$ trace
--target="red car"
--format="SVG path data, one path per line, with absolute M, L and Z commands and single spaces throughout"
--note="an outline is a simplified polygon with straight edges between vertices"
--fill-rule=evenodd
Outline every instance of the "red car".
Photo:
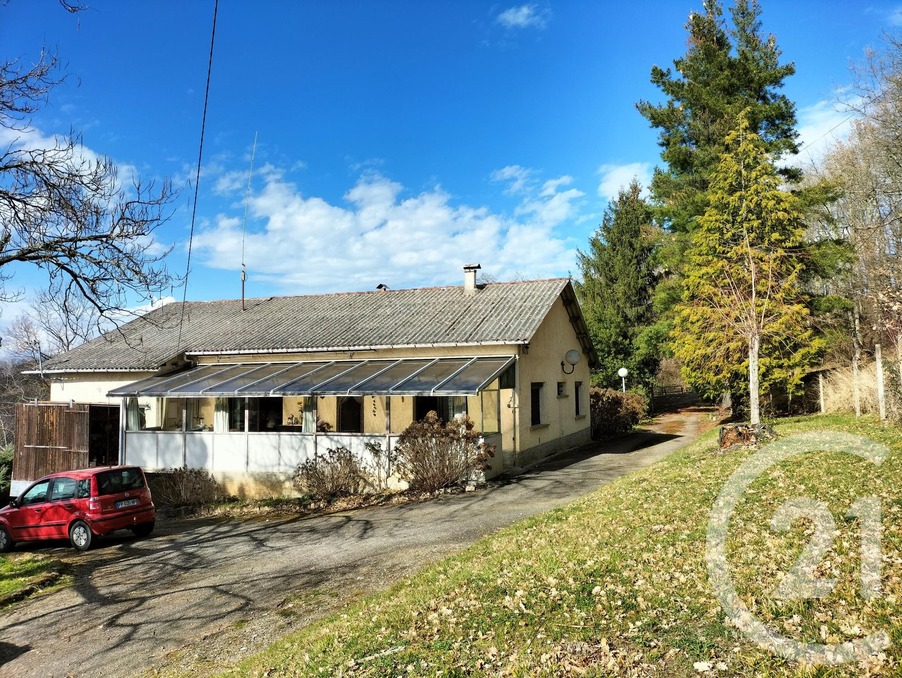
M 117 466 L 68 471 L 48 475 L 36 481 L 6 507 L 0 509 L 0 552 L 10 551 L 16 542 L 68 538 L 75 549 L 85 551 L 89 549 L 95 537 L 120 529 L 129 529 L 138 537 L 148 536 L 154 528 L 156 514 L 149 487 L 142 469 L 135 466 Z

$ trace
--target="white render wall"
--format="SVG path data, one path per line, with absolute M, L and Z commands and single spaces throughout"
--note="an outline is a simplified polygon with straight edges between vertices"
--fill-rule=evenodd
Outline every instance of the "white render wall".
M 224 486 L 228 493 L 245 497 L 270 496 L 280 488 L 285 492 L 291 492 L 290 479 L 297 466 L 317 453 L 324 454 L 329 449 L 345 447 L 363 460 L 364 465 L 373 466 L 373 461 L 364 444 L 368 442 L 380 443 L 384 451 L 387 442 L 390 449 L 396 443 L 398 436 L 330 433 L 304 434 L 292 432 L 257 433 L 172 432 L 168 431 L 128 431 L 126 435 L 126 451 L 123 463 L 140 465 L 148 472 L 184 467 L 205 469 Z M 485 474 L 490 478 L 503 470 L 500 455 L 501 435 L 486 436 L 486 442 L 497 446 L 499 451 L 494 460 L 493 469 Z
M 111 390 L 134 383 L 139 380 L 153 375 L 153 373 L 136 373 L 111 373 L 98 380 L 98 375 L 80 375 L 70 376 L 63 380 L 52 380 L 50 384 L 50 401 L 63 403 L 71 401 L 78 403 L 121 405 L 122 398 L 118 397 L 111 398 L 106 395 Z M 139 403 L 143 408 L 146 426 L 160 426 L 162 422 L 162 416 L 160 411 L 161 403 L 161 398 L 139 398 Z

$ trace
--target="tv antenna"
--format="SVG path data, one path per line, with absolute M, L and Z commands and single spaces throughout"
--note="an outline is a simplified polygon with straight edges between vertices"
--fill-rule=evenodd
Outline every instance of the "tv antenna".
M 241 293 L 242 311 L 245 311 L 245 287 L 246 275 L 245 252 L 245 245 L 247 225 L 247 217 L 253 169 L 257 144 L 257 131 L 255 135 L 250 165 L 245 200 L 242 238 L 241 259 Z

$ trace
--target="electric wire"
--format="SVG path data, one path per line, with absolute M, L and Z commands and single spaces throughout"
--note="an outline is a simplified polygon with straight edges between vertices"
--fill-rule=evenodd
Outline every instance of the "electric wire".
M 205 128 L 209 97 L 214 49 L 219 0 L 215 0 L 214 5 L 207 73 L 202 118 L 194 191 L 191 221 L 190 227 L 185 276 L 180 316 L 178 337 L 176 345 L 176 354 L 180 352 L 181 345 L 190 270 L 193 241 L 193 237 L 195 229 L 200 178 L 205 134 Z

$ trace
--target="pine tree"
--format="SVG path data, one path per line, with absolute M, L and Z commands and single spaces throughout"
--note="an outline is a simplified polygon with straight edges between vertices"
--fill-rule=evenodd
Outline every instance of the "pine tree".
M 655 284 L 654 261 L 656 230 L 652 227 L 651 209 L 642 197 L 640 184 L 634 179 L 628 188 L 622 190 L 606 209 L 602 224 L 589 240 L 589 251 L 577 253 L 582 279 L 576 286 L 601 365 L 598 375 L 600 383 L 611 386 L 620 385 L 616 370 L 625 366 L 639 383 L 648 383 L 657 369 L 656 352 L 645 350 L 642 333 L 652 321 L 651 297 Z
M 721 0 L 706 0 L 704 13 L 692 13 L 686 26 L 689 36 L 687 53 L 674 61 L 674 71 L 653 66 L 650 79 L 669 99 L 659 106 L 643 100 L 637 103 L 638 111 L 658 130 L 661 155 L 666 167 L 656 169 L 651 188 L 652 197 L 662 206 L 661 221 L 677 233 L 691 232 L 706 206 L 709 181 L 724 149 L 723 141 L 741 111 L 746 110 L 750 129 L 757 134 L 773 157 L 797 152 L 795 106 L 785 95 L 778 93 L 785 79 L 795 73 L 794 64 L 780 64 L 780 51 L 773 36 L 762 36 L 759 18 L 761 11 L 757 0 L 737 0 L 730 12 L 733 22 L 732 30 L 726 29 Z
M 708 208 L 699 220 L 688 254 L 682 303 L 677 307 L 676 322 L 671 336 L 675 355 L 682 360 L 684 378 L 704 395 L 713 396 L 723 392 L 748 393 L 751 424 L 760 424 L 759 391 L 778 385 L 790 391 L 798 388 L 804 370 L 814 362 L 821 344 L 809 325 L 809 315 L 799 283 L 803 267 L 800 255 L 804 232 L 801 205 L 796 197 L 780 188 L 783 180 L 771 161 L 766 142 L 756 135 L 745 111 L 740 115 L 738 128 L 725 138 L 725 151 L 711 179 Z

